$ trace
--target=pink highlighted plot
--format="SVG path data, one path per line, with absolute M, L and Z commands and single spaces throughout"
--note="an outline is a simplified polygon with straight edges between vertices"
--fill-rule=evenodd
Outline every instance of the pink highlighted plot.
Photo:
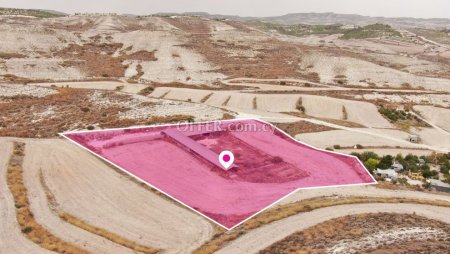
M 231 229 L 298 189 L 305 188 L 376 183 L 372 177 L 356 157 L 321 150 L 301 143 L 269 124 L 258 120 L 232 120 L 215 122 L 109 130 L 82 132 L 69 132 L 62 135 L 116 166 L 122 170 L 146 183 L 224 227 Z M 219 154 L 224 151 L 232 152 L 234 159 L 233 164 L 226 168 L 220 163 Z

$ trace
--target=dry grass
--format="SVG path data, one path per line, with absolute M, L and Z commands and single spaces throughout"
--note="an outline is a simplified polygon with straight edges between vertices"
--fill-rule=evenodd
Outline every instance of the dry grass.
M 235 116 L 231 114 L 227 113 L 224 113 L 222 117 L 222 120 L 226 120 L 235 119 Z
M 205 103 L 213 94 L 214 93 L 209 93 L 209 94 L 203 97 L 200 101 L 201 103 Z
M 266 78 L 302 78 L 309 81 L 320 82 L 319 74 L 300 71 L 299 67 L 303 50 L 301 46 L 290 43 L 268 38 L 258 42 L 258 47 L 253 47 L 242 43 L 238 41 L 228 41 L 220 40 L 216 41 L 208 34 L 203 33 L 193 33 L 189 35 L 190 41 L 185 45 L 179 45 L 187 47 L 196 51 L 203 55 L 208 61 L 219 67 L 219 72 L 231 77 Z M 250 57 L 244 56 L 230 57 L 229 50 L 250 50 L 254 51 L 255 55 Z
M 222 103 L 222 106 L 227 106 L 227 105 L 231 98 L 231 96 L 228 96 L 226 100 Z
M 158 252 L 158 250 L 151 247 L 144 246 L 132 241 L 114 233 L 108 231 L 102 228 L 97 227 L 90 224 L 68 213 L 64 212 L 60 212 L 59 215 L 60 218 L 69 223 L 85 230 L 91 233 L 98 235 L 115 243 L 123 246 L 133 250 L 139 252 L 147 254 L 154 254 Z
M 273 244 L 259 253 L 289 253 L 301 251 L 307 251 L 310 253 L 322 253 L 340 241 L 347 240 L 355 240 L 368 235 L 375 234 L 379 232 L 411 227 L 431 228 L 441 230 L 447 232 L 435 239 L 427 241 L 430 245 L 433 240 L 440 243 L 435 250 L 431 252 L 427 249 L 426 253 L 443 253 L 446 245 L 449 249 L 450 242 L 445 239 L 450 233 L 450 226 L 444 223 L 409 214 L 380 213 L 374 214 L 362 214 L 346 216 L 330 220 L 316 225 L 302 231 L 297 232 L 280 241 Z M 371 247 L 369 246 L 361 246 L 360 252 L 367 253 Z M 420 253 L 417 248 L 411 248 L 405 253 Z M 404 245 L 399 250 L 408 250 Z M 441 252 L 435 252 L 440 250 L 441 248 Z
M 316 209 L 340 205 L 370 203 L 409 203 L 431 205 L 435 206 L 450 207 L 450 203 L 443 201 L 422 200 L 418 199 L 400 198 L 365 197 L 356 197 L 323 197 L 310 199 L 288 204 L 271 209 L 264 212 L 249 220 L 243 224 L 231 231 L 222 230 L 215 234 L 212 239 L 194 251 L 195 254 L 210 254 L 220 249 L 228 243 L 247 233 L 249 231 L 269 223 L 276 221 L 304 212 L 308 212 Z
M 26 188 L 24 183 L 23 176 L 22 161 L 23 163 L 25 143 L 14 143 L 14 152 L 10 159 L 7 172 L 7 184 L 14 198 L 16 210 L 16 215 L 17 221 L 22 231 L 26 237 L 43 248 L 59 253 L 70 254 L 88 254 L 89 252 L 81 248 L 63 240 L 54 235 L 36 221 L 31 210 Z
M 256 111 L 258 107 L 257 104 L 257 97 L 254 97 L 252 101 L 254 111 L 255 109 Z
M 122 48 L 123 44 L 119 43 L 89 43 L 81 45 L 75 44 L 70 44 L 65 48 L 55 53 L 55 55 L 66 60 L 61 65 L 65 67 L 75 67 L 81 69 L 91 77 L 99 77 L 108 78 L 112 77 L 117 78 L 123 77 L 128 66 L 122 63 L 127 60 L 150 61 L 156 61 L 157 59 L 154 52 L 144 51 L 140 51 L 127 55 L 123 50 L 119 56 L 112 56 L 115 52 Z
M 346 109 L 345 106 L 342 106 L 342 120 L 346 121 L 347 119 L 348 121 L 348 114 Z
M 138 92 L 138 95 L 147 96 L 151 94 L 154 90 L 155 89 L 151 86 L 147 86 L 147 87 L 143 89 Z
M 167 123 L 173 121 L 177 122 L 184 121 L 193 121 L 192 116 L 182 115 L 178 115 L 163 117 L 156 117 L 137 119 L 127 119 L 119 117 L 121 112 L 125 112 L 130 109 L 124 105 L 132 98 L 129 95 L 121 94 L 110 91 L 105 91 L 101 92 L 101 96 L 114 103 L 106 107 L 102 107 L 97 105 L 88 98 L 94 92 L 81 89 L 61 88 L 57 94 L 50 95 L 43 98 L 25 97 L 19 97 L 13 98 L 11 102 L 5 103 L 0 103 L 0 136 L 7 136 L 32 138 L 55 137 L 58 133 L 73 129 L 84 129 L 90 126 L 98 126 L 101 128 L 115 128 L 126 127 L 134 125 L 148 125 L 158 123 Z M 148 102 L 143 101 L 137 107 L 151 107 Z
M 0 52 L 0 59 L 4 59 L 19 58 L 24 58 L 27 56 L 19 53 L 10 53 Z
M 303 105 L 302 97 L 299 97 L 299 98 L 296 103 L 296 109 L 300 111 L 303 114 L 307 113 L 306 112 L 306 110 L 304 106 Z
M 336 129 L 327 126 L 319 125 L 304 121 L 296 121 L 298 122 L 288 123 L 274 123 L 275 126 L 281 129 L 290 135 L 293 136 L 304 133 L 312 133 L 326 131 L 334 130 Z
M 143 68 L 141 64 L 137 64 L 136 68 L 137 74 L 131 77 L 127 80 L 130 83 L 138 83 L 139 79 L 145 74 L 143 70 Z
M 124 45 L 118 43 L 110 44 L 102 43 L 104 44 L 89 43 L 83 45 L 71 44 L 67 47 L 55 53 L 55 55 L 66 60 L 61 66 L 68 67 L 75 67 L 81 69 L 90 76 L 97 77 L 123 77 L 127 66 L 122 65 L 123 59 L 112 55 Z

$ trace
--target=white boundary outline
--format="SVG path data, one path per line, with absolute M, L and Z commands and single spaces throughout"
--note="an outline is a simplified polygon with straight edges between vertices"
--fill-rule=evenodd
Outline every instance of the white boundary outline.
M 271 123 L 255 118 L 242 118 L 238 119 L 220 120 L 188 123 L 181 123 L 184 124 L 190 125 L 223 122 L 244 121 L 253 120 L 261 123 L 266 124 L 279 131 L 296 142 L 309 147 L 315 150 L 351 157 L 356 159 L 366 171 L 368 175 L 372 178 L 373 182 L 369 183 L 361 183 L 323 186 L 298 188 L 289 193 L 242 221 L 230 228 L 227 227 L 218 222 L 179 200 L 135 175 L 128 171 L 105 158 L 99 155 L 73 140 L 65 136 L 67 134 L 71 134 L 95 132 L 99 132 L 117 130 L 149 128 L 180 125 L 180 123 L 143 126 L 138 126 L 119 128 L 114 128 L 98 130 L 76 131 L 71 131 L 60 133 L 58 134 L 61 136 L 106 162 L 114 166 L 137 180 L 162 193 L 184 206 L 227 230 L 231 230 L 242 224 L 275 205 L 297 191 L 302 190 L 310 189 L 331 188 L 353 186 L 358 186 L 373 185 L 378 183 L 376 180 L 359 159 L 355 156 L 336 152 L 314 147 L 314 146 L 301 142 L 277 127 Z

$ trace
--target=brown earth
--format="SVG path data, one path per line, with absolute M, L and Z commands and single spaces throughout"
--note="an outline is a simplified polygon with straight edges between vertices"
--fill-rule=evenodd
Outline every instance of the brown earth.
M 325 253 L 327 248 L 331 247 L 337 242 L 346 239 L 350 239 L 355 240 L 362 237 L 382 231 L 402 228 L 413 227 L 430 228 L 439 229 L 445 232 L 439 239 L 433 239 L 441 243 L 426 248 L 434 249 L 437 253 L 446 253 L 442 251 L 450 248 L 450 225 L 440 222 L 413 215 L 409 215 L 382 213 L 376 214 L 366 214 L 347 216 L 333 220 L 324 222 L 300 232 L 298 232 L 282 240 L 261 251 L 260 253 Z M 407 253 L 407 249 L 411 250 L 411 247 L 404 243 L 396 244 L 396 246 L 404 249 L 396 249 L 397 253 Z M 392 249 L 392 246 L 383 246 L 381 249 L 385 248 Z M 383 253 L 374 250 L 369 253 Z

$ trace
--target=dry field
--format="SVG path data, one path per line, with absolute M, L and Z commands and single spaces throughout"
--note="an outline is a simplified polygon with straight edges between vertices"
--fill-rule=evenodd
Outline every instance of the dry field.
M 0 16 L 0 182 L 0 252 L 11 253 L 236 253 L 342 253 L 354 252 L 379 253 L 396 251 L 444 253 L 449 247 L 449 219 L 450 195 L 435 191 L 403 190 L 389 183 L 390 189 L 362 186 L 300 190 L 234 230 L 227 232 L 207 220 L 65 140 L 58 138 L 58 133 L 73 130 L 87 130 L 157 124 L 239 118 L 258 118 L 272 123 L 297 139 L 320 148 L 340 147 L 336 152 L 375 151 L 380 154 L 408 154 L 427 155 L 433 152 L 450 152 L 450 54 L 448 48 L 404 31 L 401 38 L 342 39 L 337 34 L 292 36 L 263 31 L 247 22 L 196 17 L 79 15 L 44 19 L 24 16 Z M 417 120 L 404 127 L 379 111 L 381 106 L 409 111 Z M 412 135 L 420 136 L 419 144 L 407 140 Z

